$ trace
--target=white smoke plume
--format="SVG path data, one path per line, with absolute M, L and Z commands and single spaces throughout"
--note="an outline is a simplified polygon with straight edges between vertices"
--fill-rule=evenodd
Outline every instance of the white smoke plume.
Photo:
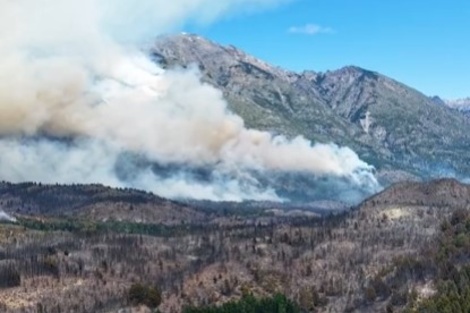
M 207 23 L 225 15 L 277 5 L 285 1 L 265 0 L 139 0 L 0 0 L 0 179 L 12 181 L 33 181 L 69 183 L 98 182 L 113 186 L 126 186 L 146 189 L 166 197 L 237 201 L 246 200 L 281 200 L 274 189 L 261 185 L 252 173 L 287 172 L 307 172 L 317 176 L 333 176 L 350 181 L 354 185 L 374 191 L 378 186 L 373 174 L 373 168 L 364 162 L 350 149 L 328 144 L 313 144 L 301 137 L 291 140 L 245 127 L 242 119 L 228 111 L 221 92 L 201 82 L 195 69 L 164 71 L 138 50 L 138 44 L 189 23 Z M 122 157 L 128 153 L 148 161 L 147 165 L 122 170 Z M 152 168 L 151 163 L 163 165 L 180 165 L 182 169 L 165 176 L 158 175 Z M 186 171 L 186 167 L 211 169 L 210 179 L 202 182 Z
M 17 219 L 14 217 L 8 214 L 2 210 L 0 208 L 0 221 L 17 222 Z

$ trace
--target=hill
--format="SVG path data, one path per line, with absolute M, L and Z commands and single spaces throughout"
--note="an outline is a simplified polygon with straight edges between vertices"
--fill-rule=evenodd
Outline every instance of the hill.
M 382 192 L 366 200 L 362 205 L 366 206 L 370 204 L 376 205 L 383 204 L 408 205 L 443 207 L 465 208 L 470 206 L 470 185 L 463 184 L 454 179 L 441 179 L 433 181 L 419 183 L 417 182 L 406 182 L 394 184 Z
M 3 207 L 19 209 L 17 224 L 6 222 L 0 224 L 0 311 L 9 313 L 28 312 L 124 312 L 151 312 L 143 308 L 136 307 L 133 299 L 141 299 L 134 291 L 151 289 L 162 313 L 179 312 L 185 306 L 193 307 L 218 305 L 237 300 L 272 297 L 280 292 L 306 312 L 420 312 L 421 307 L 449 306 L 453 297 L 464 306 L 465 294 L 442 285 L 444 280 L 465 286 L 463 271 L 469 264 L 470 234 L 467 229 L 470 224 L 470 187 L 455 180 L 447 179 L 422 183 L 399 183 L 370 198 L 353 210 L 330 215 L 286 214 L 282 215 L 266 212 L 267 203 L 251 213 L 228 205 L 229 214 L 219 207 L 199 202 L 197 209 L 131 190 L 112 189 L 96 185 L 66 186 L 42 186 L 35 184 L 2 184 L 0 196 Z M 139 203 L 152 204 L 156 215 L 165 202 L 178 218 L 185 217 L 184 223 L 171 223 L 160 217 L 162 223 L 135 222 L 132 214 L 118 222 L 113 216 L 114 208 L 122 204 L 136 206 L 131 212 L 138 212 Z M 107 207 L 103 214 L 110 214 L 109 218 L 96 219 L 88 208 Z
M 205 215 L 187 205 L 161 198 L 150 193 L 131 189 L 124 189 L 112 188 L 97 184 L 91 185 L 50 185 L 34 183 L 27 183 L 15 184 L 3 182 L 0 185 L 0 208 L 8 213 L 17 215 L 70 218 L 82 217 L 93 220 L 110 220 L 145 223 L 166 224 L 176 224 L 190 220 L 194 222 L 204 219 Z

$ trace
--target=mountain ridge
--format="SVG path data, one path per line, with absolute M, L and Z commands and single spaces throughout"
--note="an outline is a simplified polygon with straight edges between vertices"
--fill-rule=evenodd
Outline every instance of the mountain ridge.
M 470 117 L 470 97 L 466 97 L 466 98 L 457 99 L 453 100 L 445 100 L 444 103 L 449 107 L 460 112 L 465 115 L 465 116 Z
M 377 167 L 379 171 L 401 170 L 425 178 L 470 173 L 470 158 L 465 156 L 464 146 L 470 145 L 470 137 L 465 130 L 470 124 L 466 118 L 454 110 L 439 105 L 420 92 L 399 82 L 374 71 L 366 70 L 356 66 L 347 66 L 337 70 L 322 73 L 313 71 L 293 72 L 271 65 L 232 46 L 225 47 L 199 36 L 186 34 L 163 37 L 157 40 L 150 50 L 154 60 L 165 68 L 198 66 L 203 81 L 221 90 L 231 110 L 243 118 L 247 126 L 289 136 L 301 135 L 315 142 L 332 142 L 351 147 L 365 160 Z
M 49 185 L 40 183 L 28 182 L 15 184 L 7 182 L 0 182 L 0 214 L 5 211 L 6 217 L 30 215 L 49 217 L 74 218 L 84 217 L 99 221 L 111 220 L 147 223 L 177 224 L 190 219 L 197 221 L 203 220 L 206 216 L 201 212 L 196 210 L 189 205 L 163 198 L 149 192 L 125 188 L 113 188 L 99 184 Z

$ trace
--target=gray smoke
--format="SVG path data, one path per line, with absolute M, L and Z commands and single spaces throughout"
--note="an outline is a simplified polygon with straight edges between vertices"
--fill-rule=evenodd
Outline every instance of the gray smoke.
M 285 200 L 277 191 L 283 177 L 293 173 L 340 182 L 367 194 L 379 189 L 372 167 L 361 160 L 351 149 L 330 144 L 313 144 L 301 137 L 290 140 L 284 137 L 246 128 L 240 117 L 228 111 L 221 92 L 202 82 L 196 69 L 164 71 L 136 48 L 143 39 L 174 29 L 188 21 L 206 23 L 226 14 L 268 7 L 283 2 L 267 0 L 236 0 L 226 1 L 204 0 L 147 1 L 113 0 L 0 0 L 0 179 L 12 181 L 39 181 L 49 183 L 84 183 L 99 182 L 107 185 L 145 189 L 166 197 L 237 201 L 248 200 Z M 281 179 L 265 179 L 274 173 Z M 351 198 L 348 191 L 343 197 Z

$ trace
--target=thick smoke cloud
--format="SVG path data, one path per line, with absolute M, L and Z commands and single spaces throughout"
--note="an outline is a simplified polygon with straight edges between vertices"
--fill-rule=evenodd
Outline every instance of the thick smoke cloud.
M 0 178 L 12 181 L 32 180 L 45 182 L 80 183 L 98 182 L 114 186 L 143 188 L 168 197 L 239 201 L 247 199 L 258 200 L 283 200 L 276 192 L 276 186 L 266 186 L 262 177 L 271 173 L 309 173 L 315 177 L 335 177 L 359 189 L 374 192 L 378 186 L 371 167 L 360 159 L 352 150 L 329 144 L 313 144 L 301 137 L 293 140 L 246 128 L 241 118 L 228 111 L 221 92 L 201 82 L 195 69 L 163 71 L 138 50 L 136 44 L 189 22 L 207 23 L 221 16 L 238 11 L 249 11 L 278 4 L 284 1 L 254 0 L 215 1 L 211 0 L 143 0 L 139 1 L 119 0 L 0 0 L 0 157 Z

